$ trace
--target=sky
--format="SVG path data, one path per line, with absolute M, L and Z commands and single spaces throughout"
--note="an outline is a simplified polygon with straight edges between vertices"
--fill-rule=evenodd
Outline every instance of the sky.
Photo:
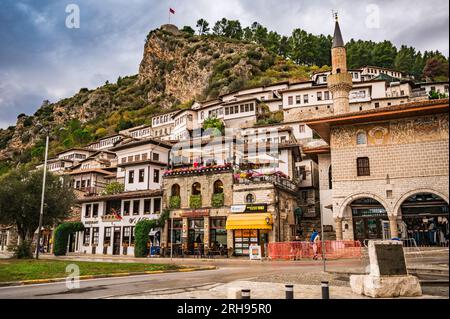
M 147 33 L 169 21 L 169 6 L 176 11 L 170 21 L 180 27 L 187 25 L 194 27 L 198 18 L 204 18 L 212 25 L 221 18 L 238 19 L 244 27 L 256 21 L 282 35 L 289 35 L 294 28 L 301 28 L 313 34 L 333 34 L 332 10 L 338 10 L 341 27 L 345 42 L 351 38 L 376 41 L 391 40 L 398 48 L 402 44 L 413 46 L 419 50 L 439 50 L 449 56 L 449 0 L 443 0 L 280 0 L 77 0 L 2 0 L 0 7 L 0 129 L 15 124 L 18 113 L 33 114 L 46 99 L 54 102 L 74 94 L 82 87 L 93 88 L 99 87 L 107 81 L 114 82 L 121 76 L 137 74 Z M 79 10 L 79 20 L 73 18 L 77 10 L 72 9 L 74 3 Z

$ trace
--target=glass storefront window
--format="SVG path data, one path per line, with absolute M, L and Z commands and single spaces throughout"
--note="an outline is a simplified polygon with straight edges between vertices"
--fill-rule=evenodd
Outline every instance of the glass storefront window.
M 218 247 L 225 247 L 226 249 L 227 243 L 227 232 L 225 228 L 226 222 L 226 218 L 211 218 L 210 223 L 210 241 L 211 247 L 217 248 Z
M 259 238 L 258 234 L 258 230 L 235 230 L 234 233 L 234 251 L 235 255 L 249 255 L 249 248 L 251 244 L 256 245 L 259 243 L 258 238 Z

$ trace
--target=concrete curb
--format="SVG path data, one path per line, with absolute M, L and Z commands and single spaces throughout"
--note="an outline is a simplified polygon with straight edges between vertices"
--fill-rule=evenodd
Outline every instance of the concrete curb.
M 165 270 L 145 271 L 141 272 L 121 273 L 104 274 L 96 275 L 87 275 L 79 276 L 79 280 L 97 279 L 104 278 L 123 277 L 143 275 L 156 274 L 168 273 L 185 272 L 202 271 L 207 270 L 214 270 L 218 268 L 215 266 L 203 266 L 201 267 L 193 267 L 185 268 L 174 270 Z M 20 286 L 36 284 L 52 283 L 57 282 L 62 282 L 66 281 L 66 278 L 49 278 L 47 279 L 37 279 L 20 281 L 6 282 L 0 282 L 0 287 Z

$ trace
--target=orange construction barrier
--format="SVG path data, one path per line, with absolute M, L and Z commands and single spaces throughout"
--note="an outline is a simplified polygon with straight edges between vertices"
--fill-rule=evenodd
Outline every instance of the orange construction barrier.
M 268 253 L 269 259 L 299 260 L 303 258 L 313 258 L 314 254 L 313 243 L 309 242 L 277 242 L 277 243 L 268 243 Z M 360 241 L 324 241 L 325 254 L 324 255 L 326 259 L 354 258 L 358 258 L 362 256 L 362 247 Z M 322 242 L 317 242 L 317 254 L 320 259 L 322 256 Z

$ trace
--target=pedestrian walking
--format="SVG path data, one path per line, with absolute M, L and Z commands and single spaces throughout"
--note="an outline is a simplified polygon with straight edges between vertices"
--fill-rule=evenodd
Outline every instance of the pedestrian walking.
M 313 251 L 314 254 L 313 259 L 316 260 L 318 259 L 318 244 L 320 240 L 320 236 L 316 229 L 314 229 L 312 234 L 310 238 L 310 242 L 312 243 Z

